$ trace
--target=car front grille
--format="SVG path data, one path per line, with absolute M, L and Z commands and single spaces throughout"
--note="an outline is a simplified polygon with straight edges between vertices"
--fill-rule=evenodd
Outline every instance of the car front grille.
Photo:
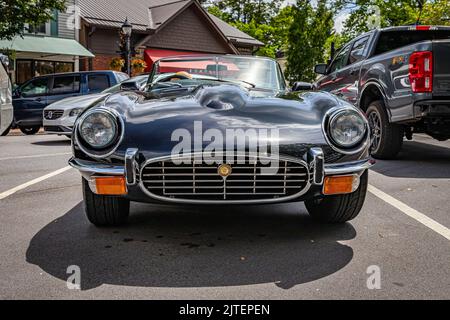
M 221 165 L 216 163 L 209 164 L 202 160 L 194 157 L 190 159 L 184 158 L 184 160 L 190 160 L 190 163 L 176 164 L 170 159 L 156 161 L 145 164 L 140 173 L 141 186 L 146 193 L 153 197 L 163 200 L 205 202 L 255 202 L 262 201 L 273 202 L 287 198 L 294 198 L 308 192 L 311 174 L 307 164 L 302 161 L 283 159 L 277 159 L 278 164 L 273 172 L 265 171 L 272 165 L 266 161 L 270 158 L 264 158 L 245 155 L 236 157 L 234 163 L 230 165 L 232 172 L 228 177 L 222 177 L 218 172 Z
M 44 113 L 44 118 L 48 120 L 55 120 L 61 118 L 64 112 L 63 110 L 45 110 Z

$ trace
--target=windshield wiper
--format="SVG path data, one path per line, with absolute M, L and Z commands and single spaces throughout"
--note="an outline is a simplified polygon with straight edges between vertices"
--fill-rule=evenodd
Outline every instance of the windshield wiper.
M 217 78 L 195 78 L 198 80 L 215 81 L 227 83 L 240 83 L 238 82 L 244 83 L 249 85 L 253 88 L 256 88 L 256 85 L 252 83 L 242 80 L 229 80 Z
M 249 85 L 253 88 L 256 88 L 256 85 L 250 82 L 242 80 L 236 80 L 238 81 Z

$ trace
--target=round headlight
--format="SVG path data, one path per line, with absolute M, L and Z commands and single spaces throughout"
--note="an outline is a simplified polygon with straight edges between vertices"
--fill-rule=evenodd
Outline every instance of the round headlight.
M 107 147 L 114 142 L 117 136 L 118 132 L 118 127 L 117 122 L 113 115 L 103 111 L 95 111 L 86 115 L 82 120 L 79 127 L 79 133 L 82 139 L 88 144 L 92 147 L 99 149 Z
M 331 138 L 336 145 L 340 147 L 347 148 L 351 148 L 359 144 L 364 138 L 366 134 L 367 128 L 366 122 L 362 115 L 356 111 L 352 110 L 346 110 L 337 113 L 331 118 L 329 126 L 329 131 Z

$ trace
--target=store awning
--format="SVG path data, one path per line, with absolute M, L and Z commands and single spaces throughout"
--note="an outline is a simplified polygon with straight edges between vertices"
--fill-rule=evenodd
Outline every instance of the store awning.
M 23 37 L 17 37 L 11 41 L 7 40 L 0 40 L 0 49 L 8 49 L 20 52 L 38 53 L 46 56 L 59 55 L 90 57 L 94 57 L 95 56 L 75 40 L 42 36 L 25 36 Z

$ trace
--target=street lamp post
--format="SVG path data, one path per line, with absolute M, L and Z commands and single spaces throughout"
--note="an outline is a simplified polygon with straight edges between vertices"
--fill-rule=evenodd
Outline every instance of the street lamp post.
M 121 29 L 125 37 L 126 47 L 126 64 L 127 72 L 131 77 L 131 43 L 132 25 L 129 23 L 127 17 Z

